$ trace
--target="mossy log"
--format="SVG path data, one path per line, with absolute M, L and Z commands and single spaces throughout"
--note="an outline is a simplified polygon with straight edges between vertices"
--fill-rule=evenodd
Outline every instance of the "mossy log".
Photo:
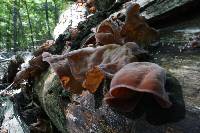
M 176 37 L 180 37 L 179 32 L 184 29 L 186 30 L 198 26 L 199 28 L 199 21 L 195 20 L 191 20 L 184 24 L 180 24 L 161 30 L 161 38 L 160 42 L 163 43 L 163 47 L 156 48 L 152 54 L 154 58 L 154 62 L 158 63 L 172 73 L 176 78 L 168 76 L 168 88 L 172 89 L 171 96 L 175 105 L 181 105 L 167 112 L 161 113 L 159 115 L 160 110 L 155 110 L 157 116 L 163 116 L 160 118 L 166 122 L 167 118 L 177 118 L 178 120 L 171 121 L 175 123 L 165 124 L 159 124 L 155 125 L 158 120 L 153 111 L 152 107 L 147 106 L 137 107 L 140 109 L 145 107 L 148 111 L 145 113 L 149 113 L 154 117 L 143 118 L 137 118 L 142 114 L 135 112 L 132 114 L 125 114 L 117 112 L 108 107 L 105 103 L 100 103 L 95 99 L 98 96 L 87 93 L 82 97 L 74 96 L 75 102 L 64 104 L 62 97 L 62 87 L 58 78 L 52 70 L 50 69 L 37 80 L 34 86 L 35 89 L 43 108 L 53 123 L 58 129 L 60 131 L 64 133 L 69 132 L 77 133 L 84 132 L 100 132 L 111 133 L 115 132 L 140 133 L 152 133 L 173 132 L 177 133 L 182 132 L 187 132 L 198 133 L 200 129 L 199 125 L 200 121 L 199 88 L 199 69 L 194 65 L 199 65 L 199 54 L 187 54 L 177 53 L 179 46 L 187 42 L 190 37 L 194 36 L 194 34 L 190 34 L 183 32 L 181 40 Z M 164 21 L 168 18 L 172 21 L 174 18 L 172 14 L 181 14 L 186 11 L 192 11 L 197 10 L 197 4 L 199 0 L 168 0 L 164 1 L 158 0 L 150 0 L 149 3 L 144 3 L 143 13 L 147 18 L 149 23 L 157 27 L 165 27 Z M 90 33 L 90 28 L 97 25 L 101 21 L 107 17 L 104 13 L 99 20 L 95 14 L 93 20 L 89 20 L 83 24 L 82 30 L 78 37 L 74 43 L 74 49 L 79 48 L 79 44 L 86 35 Z M 184 100 L 186 104 L 186 113 L 185 117 L 182 121 L 176 122 L 184 117 Z M 187 5 L 191 5 L 188 7 L 194 7 L 193 9 L 189 8 L 183 11 L 184 6 L 187 7 Z M 171 47 L 168 45 L 171 41 L 177 46 Z M 171 54 L 172 50 L 175 54 Z M 183 67 L 181 63 L 185 63 Z M 137 1 L 142 3 L 142 0 Z M 99 105 L 96 107 L 97 102 Z M 152 10 L 153 8 L 158 10 Z M 155 25 L 159 23 L 161 25 Z M 150 125 L 147 121 L 150 121 Z M 180 81 L 179 85 L 178 79 Z
M 55 74 L 52 69 L 49 68 L 49 70 L 41 75 L 39 79 L 35 82 L 34 89 L 42 106 L 42 107 L 53 123 L 58 129 L 60 131 L 64 133 L 68 132 L 67 131 L 66 123 L 66 119 L 63 111 L 63 107 L 61 104 L 61 99 L 60 95 L 62 91 L 62 87 L 60 84 L 59 79 Z

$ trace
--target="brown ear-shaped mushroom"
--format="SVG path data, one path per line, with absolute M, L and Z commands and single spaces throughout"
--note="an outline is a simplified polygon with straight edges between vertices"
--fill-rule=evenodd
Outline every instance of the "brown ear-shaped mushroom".
M 83 87 L 90 91 L 92 93 L 94 93 L 95 92 L 102 81 L 104 77 L 103 73 L 95 66 L 99 65 L 102 62 L 104 58 L 103 56 L 106 50 L 112 50 L 120 46 L 118 45 L 112 44 L 114 45 L 110 45 L 94 48 L 90 47 L 84 48 L 70 52 L 67 56 L 70 66 L 71 71 L 76 80 L 80 81 L 79 82 L 83 83 Z
M 85 38 L 83 39 L 81 44 L 81 48 L 88 47 L 89 45 L 93 45 L 96 44 L 96 40 L 95 35 L 96 34 L 92 33 L 90 34 Z
M 133 53 L 133 54 L 137 56 L 138 55 L 144 54 L 148 54 L 148 51 L 147 51 L 140 47 L 134 42 L 128 42 L 124 44 L 131 49 Z
M 136 43 L 132 42 L 127 42 L 127 43 L 120 47 L 120 50 L 115 52 L 116 53 L 110 53 L 112 56 L 112 54 L 115 55 L 111 58 L 113 61 L 110 63 L 102 63 L 97 67 L 103 71 L 106 76 L 112 78 L 115 73 L 119 70 L 125 65 L 132 62 L 140 61 L 137 57 L 143 56 L 143 55 L 147 56 L 148 54 L 149 53 L 145 50 L 139 47 Z M 115 60 L 116 58 L 119 60 Z
M 66 55 L 52 55 L 49 53 L 45 52 L 41 55 L 43 56 L 43 61 L 44 61 L 48 62 L 58 76 L 61 82 L 63 87 L 67 90 L 71 92 L 76 94 L 80 94 L 81 93 L 83 89 L 81 85 L 81 83 L 74 79 L 74 77 L 72 76 L 68 61 L 67 62 L 67 58 Z
M 98 26 L 97 31 L 95 35 L 96 40 L 97 41 L 95 42 L 103 45 L 116 43 L 117 44 L 122 44 L 120 33 L 122 26 L 123 25 L 117 25 L 118 23 L 116 22 L 115 24 L 114 21 L 120 21 L 118 20 L 103 20 L 105 21 L 101 22 L 102 23 Z
M 79 32 L 81 32 L 76 28 L 69 28 L 70 36 L 71 40 L 77 39 L 75 38 L 77 37 Z
M 131 5 L 127 8 L 126 15 L 126 20 L 132 17 L 136 14 L 139 14 L 140 12 L 140 5 L 136 3 L 135 3 Z
M 97 7 L 93 6 L 89 8 L 89 13 L 92 14 L 96 13 L 96 8 Z
M 138 61 L 135 55 L 134 54 L 134 50 L 133 50 L 136 44 L 126 44 L 122 46 L 114 44 L 108 44 L 110 45 L 106 45 L 95 48 L 89 47 L 73 51 L 67 54 L 67 56 L 70 66 L 71 71 L 76 80 L 81 81 L 79 82 L 83 83 L 83 87 L 90 91 L 91 93 L 95 92 L 101 82 L 102 82 L 104 75 L 110 75 L 114 74 L 125 65 L 131 62 Z M 95 76 L 95 81 L 94 79 Z
M 92 93 L 96 92 L 97 89 L 101 83 L 104 78 L 104 75 L 102 71 L 97 67 L 94 67 L 90 69 L 86 72 L 86 77 L 82 85 L 82 86 L 88 90 L 88 91 Z
M 43 52 L 47 52 L 49 49 L 55 42 L 54 40 L 48 40 L 40 46 L 39 49 L 38 49 L 34 52 L 34 56 L 38 56 L 42 54 Z
M 116 96 L 118 97 L 111 96 L 109 92 L 104 96 L 104 100 L 108 103 L 107 104 L 116 109 L 122 112 L 129 112 L 133 110 L 134 110 L 135 107 L 142 97 L 142 93 L 135 92 L 135 93 L 129 91 L 131 90 L 126 89 L 122 91 L 117 94 L 122 96 Z M 126 95 L 126 97 L 123 96 Z
M 96 42 L 97 44 L 102 45 L 110 44 L 115 43 L 115 39 L 113 34 L 111 33 L 97 33 L 95 34 Z
M 131 4 L 127 9 L 126 14 L 126 18 L 124 26 L 122 27 L 121 34 L 122 38 L 123 36 L 124 42 L 131 42 L 133 41 L 139 44 L 146 44 L 151 43 L 151 42 L 156 40 L 157 39 L 159 35 L 157 31 L 153 28 L 149 27 L 147 23 L 145 22 L 145 18 L 141 16 L 139 16 L 139 12 L 140 6 L 137 4 Z
M 148 93 L 152 94 L 160 105 L 160 106 L 164 108 L 168 108 L 170 107 L 172 103 L 170 102 L 167 94 L 164 87 L 165 83 L 165 78 L 166 74 L 164 69 L 157 65 L 153 63 L 147 62 L 135 62 L 126 65 L 115 74 L 111 82 L 109 94 L 110 94 L 110 98 L 105 97 L 105 99 L 110 106 L 114 105 L 115 107 L 115 97 L 118 102 L 119 98 L 121 98 L 121 99 L 129 97 L 135 97 L 136 101 L 138 101 L 138 99 L 142 93 Z M 134 101 L 127 101 L 133 103 L 133 106 L 135 107 L 136 102 Z M 123 111 L 123 106 L 120 107 L 121 103 L 118 108 Z M 134 108 L 130 107 L 130 111 L 134 109 Z M 125 104 L 129 104 L 130 106 L 130 103 L 123 103 Z M 111 101 L 110 99 L 111 96 L 112 97 Z
M 97 28 L 97 31 L 95 32 L 100 33 L 114 33 L 113 29 L 113 25 L 112 25 L 111 21 L 107 20 L 104 20 L 104 22 L 103 20 Z
M 20 71 L 16 74 L 16 76 L 14 80 L 14 83 L 17 84 L 24 80 L 26 80 L 30 78 L 33 78 L 38 76 L 48 68 L 48 63 L 42 61 L 42 55 L 38 55 L 40 56 L 35 57 L 29 61 L 29 65 L 28 68 L 25 69 Z

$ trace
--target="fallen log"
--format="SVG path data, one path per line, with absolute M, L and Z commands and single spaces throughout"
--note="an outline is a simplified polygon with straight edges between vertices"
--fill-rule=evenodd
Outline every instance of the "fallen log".
M 85 98 L 81 97 L 75 97 L 74 99 L 70 99 L 70 94 L 68 94 L 63 97 L 62 89 L 59 80 L 50 68 L 46 74 L 41 76 L 36 82 L 34 87 L 41 103 L 43 108 L 54 124 L 61 132 L 87 132 L 91 131 L 96 132 L 146 132 L 148 128 L 149 131 L 160 132 L 180 131 L 185 132 L 190 132 L 191 128 L 196 127 L 193 131 L 194 133 L 198 133 L 199 129 L 199 118 L 195 116 L 199 116 L 200 112 L 196 107 L 200 106 L 197 101 L 193 102 L 187 105 L 186 117 L 183 121 L 170 124 L 165 124 L 161 126 L 153 126 L 148 123 L 143 119 L 135 120 L 131 120 L 116 112 L 107 107 L 104 103 L 98 108 L 95 107 L 95 95 L 85 93 Z M 138 3 L 143 3 L 142 9 L 142 13 L 147 17 L 147 22 L 154 26 L 158 28 L 168 26 L 166 19 L 172 20 L 175 19 L 173 14 L 179 14 L 189 4 L 190 5 L 191 0 L 183 0 L 179 1 L 175 0 L 172 1 L 168 0 L 151 0 L 146 3 L 145 4 L 143 0 L 139 0 Z M 99 14 L 95 15 L 85 22 L 80 25 L 81 31 L 76 39 L 73 43 L 72 50 L 78 49 L 83 38 L 91 32 L 90 29 L 95 26 L 108 16 L 105 12 L 100 12 Z M 184 116 L 184 101 L 181 100 L 182 94 L 181 90 L 180 85 L 176 79 L 169 76 L 167 79 L 173 81 L 170 88 L 177 92 L 170 93 L 174 95 L 178 93 L 180 99 L 173 99 L 176 101 L 180 108 L 175 108 L 171 111 L 172 115 L 169 117 L 180 119 Z M 157 109 L 157 116 L 162 118 L 162 120 L 166 122 L 167 118 L 164 118 L 166 112 L 160 114 Z M 183 90 L 187 90 L 187 88 L 194 82 L 191 80 L 185 84 Z M 198 0 L 192 0 L 192 7 L 197 7 Z M 155 116 L 155 112 L 151 112 L 151 109 L 147 106 L 149 113 Z M 148 118 L 148 120 L 152 121 L 154 125 L 156 120 L 151 117 Z M 186 8 L 185 12 L 192 12 L 191 8 Z M 170 62 L 175 57 L 172 55 L 168 55 L 173 57 L 171 59 L 163 62 Z M 188 95 L 184 96 L 188 104 L 189 103 L 191 96 L 188 100 L 186 96 Z M 173 65 L 172 64 L 168 70 L 173 69 Z M 166 34 L 162 34 L 161 37 L 166 37 Z M 166 38 L 168 39 L 165 43 L 170 41 L 171 38 Z M 106 88 L 106 83 L 102 85 Z M 183 38 L 184 42 L 188 39 Z M 154 58 L 160 58 L 159 55 Z M 172 30 L 167 34 L 169 34 L 174 30 Z M 183 75 L 187 76 L 187 72 Z M 180 113 L 175 113 L 176 110 Z M 169 16 L 170 17 L 164 17 L 162 16 Z M 172 24 L 176 24 L 173 21 Z M 194 80 L 198 80 L 195 77 Z M 187 124 L 187 127 L 183 126 Z M 143 127 L 146 127 L 145 131 Z M 121 2 L 120 6 L 123 4 Z M 166 6 L 167 8 L 162 8 Z M 140 115 L 135 112 L 135 114 Z M 178 27 L 179 25 L 175 25 Z M 166 64 L 166 68 L 168 67 Z M 181 113 L 178 111 L 182 111 Z
M 161 28 L 176 24 L 177 24 L 186 20 L 188 20 L 196 17 L 199 16 L 200 12 L 200 1 L 198 0 L 158 0 L 153 0 L 149 6 L 147 6 L 142 12 L 142 16 L 143 14 L 146 18 L 148 23 L 152 26 L 156 28 Z M 137 1 L 139 2 L 141 0 Z

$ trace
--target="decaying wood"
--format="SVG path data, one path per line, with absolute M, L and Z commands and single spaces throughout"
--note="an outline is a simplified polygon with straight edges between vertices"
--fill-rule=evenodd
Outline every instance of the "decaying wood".
M 184 16 L 187 14 L 193 14 L 192 16 L 199 13 L 200 0 L 180 0 L 182 1 L 174 0 L 164 0 L 166 1 L 158 0 L 149 0 L 144 2 L 143 0 L 137 0 L 136 2 L 141 5 L 141 14 L 145 16 L 147 20 L 148 23 L 152 26 L 156 28 L 165 27 L 171 24 L 175 24 L 178 17 L 179 21 L 186 17 Z M 101 21 L 105 19 L 113 13 L 120 10 L 124 2 L 116 2 L 111 8 L 105 11 L 99 12 L 97 13 L 86 21 L 80 24 L 79 27 L 81 31 L 77 38 L 73 41 L 72 50 L 80 48 L 81 40 L 89 34 L 91 33 L 91 28 L 96 27 Z M 191 15 L 186 15 L 191 18 Z
M 199 16 L 200 12 L 200 1 L 198 0 L 158 0 L 152 0 L 151 3 L 152 4 L 144 9 L 143 10 L 142 15 L 143 15 L 147 18 L 147 22 L 152 26 L 156 28 L 161 28 L 172 25 L 176 24 L 179 22 L 187 20 L 196 17 L 194 16 Z M 141 0 L 137 1 L 139 2 Z
M 41 75 L 40 79 L 36 81 L 34 88 L 35 88 L 40 101 L 43 107 L 47 114 L 59 130 L 63 132 L 87 132 L 91 131 L 98 132 L 132 132 L 133 129 L 139 132 L 147 132 L 143 130 L 145 126 L 148 129 L 154 130 L 160 132 L 180 131 L 180 129 L 187 132 L 191 130 L 184 127 L 185 123 L 191 128 L 195 126 L 194 133 L 198 133 L 199 126 L 199 119 L 193 116 L 199 115 L 199 111 L 195 114 L 192 110 L 187 111 L 188 115 L 186 117 L 182 122 L 164 125 L 159 127 L 151 125 L 142 119 L 138 121 L 133 121 L 114 111 L 107 107 L 107 106 L 104 102 L 97 110 L 95 107 L 95 100 L 94 95 L 87 93 L 82 93 L 81 97 L 79 96 L 74 96 L 75 102 L 70 103 L 66 102 L 66 98 L 66 96 L 63 101 L 61 96 L 62 89 L 58 78 L 52 70 L 49 70 L 45 75 Z M 177 122 L 185 116 L 184 111 L 184 103 L 182 100 L 182 96 L 181 87 L 178 81 L 172 77 L 167 76 L 167 87 L 170 91 L 170 101 L 172 99 L 173 107 L 168 110 L 162 110 L 159 106 L 155 105 L 155 101 L 150 98 L 150 102 L 148 98 L 143 100 L 145 106 L 141 107 L 146 110 L 146 120 L 152 122 L 152 124 L 156 124 L 156 122 L 161 121 L 162 124 L 168 122 Z M 198 7 L 198 5 L 192 5 L 199 3 L 198 0 L 182 0 L 181 2 L 177 0 L 149 0 L 141 6 L 142 10 L 142 14 L 147 17 L 147 22 L 152 25 L 156 27 L 162 27 L 167 26 L 163 23 L 168 19 L 172 22 L 175 16 L 172 14 L 181 15 L 183 10 L 188 4 L 190 8 L 187 8 L 186 11 L 191 11 L 191 7 Z M 104 12 L 100 12 L 90 18 L 85 22 L 80 25 L 81 32 L 79 33 L 77 38 L 73 41 L 72 46 L 72 50 L 79 49 L 82 39 L 86 37 L 92 31 L 90 31 L 92 27 L 96 27 L 100 22 L 106 18 L 112 13 L 119 9 L 118 7 L 121 7 L 123 3 L 118 2 L 110 8 L 108 13 Z M 55 41 L 58 44 L 64 44 L 60 47 L 59 45 L 55 45 L 47 51 L 53 54 L 60 53 L 64 46 L 66 39 L 64 35 L 60 35 L 60 40 Z M 64 84 L 68 82 L 68 78 L 63 78 L 63 82 Z M 169 5 L 169 8 L 162 8 L 166 6 Z M 62 105 L 64 100 L 66 105 Z M 140 0 L 136 1 L 140 4 Z M 184 89 L 187 90 L 187 89 L 184 85 Z M 128 117 L 133 115 L 128 114 Z M 92 78 L 95 75 L 91 75 Z M 92 80 L 89 77 L 88 80 Z M 141 113 L 145 113 L 142 110 Z M 166 62 L 171 62 L 169 61 L 163 61 Z
M 124 1 L 122 2 L 116 2 L 112 7 L 105 11 L 98 12 L 89 18 L 84 22 L 80 24 L 79 24 L 78 28 L 79 28 L 81 32 L 78 34 L 77 38 L 73 41 L 72 46 L 71 50 L 72 49 L 73 50 L 77 49 L 81 47 L 80 45 L 82 40 L 83 39 L 88 35 L 91 33 L 91 29 L 94 27 L 96 27 L 99 23 L 105 19 L 117 10 L 119 10 L 125 2 Z

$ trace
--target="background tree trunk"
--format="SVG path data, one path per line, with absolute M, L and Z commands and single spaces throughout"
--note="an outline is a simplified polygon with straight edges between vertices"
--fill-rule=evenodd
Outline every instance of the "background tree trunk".
M 13 44 L 14 52 L 18 51 L 17 50 L 17 46 L 18 48 L 17 44 L 18 46 L 17 39 L 17 0 L 15 0 L 13 4 Z
M 11 21 L 8 21 L 7 20 L 6 31 L 6 50 L 9 51 L 10 51 L 12 46 L 11 45 L 11 36 L 12 36 L 8 31 L 7 29 L 10 29 L 11 25 Z M 11 17 L 12 11 L 11 9 L 8 11 L 9 17 L 8 16 L 9 20 L 11 20 L 12 15 Z M 9 9 L 8 5 L 7 4 L 7 9 Z
M 46 24 L 48 32 L 48 36 L 50 39 L 51 36 L 49 24 L 49 20 L 48 7 L 48 1 L 46 0 L 45 3 L 45 8 L 46 20 Z
M 17 13 L 18 17 L 19 20 L 18 25 L 19 23 L 18 30 L 19 35 L 18 40 L 20 40 L 18 41 L 20 45 L 21 47 L 21 44 L 25 44 L 24 43 L 20 43 L 21 42 L 19 41 L 23 42 L 25 41 L 26 43 L 26 38 L 24 33 L 24 29 L 22 21 L 22 18 L 20 13 L 20 9 L 18 10 L 17 11 L 18 15 Z M 20 2 L 22 1 L 19 0 L 19 5 L 20 7 Z
M 30 18 L 28 7 L 26 0 L 24 2 L 26 9 L 28 19 L 30 31 L 31 31 L 31 36 L 32 46 L 34 50 L 34 42 L 33 35 L 32 24 Z
M 59 10 L 57 6 L 56 0 L 53 0 L 54 4 L 54 13 L 55 21 L 54 22 L 56 26 L 59 16 Z

